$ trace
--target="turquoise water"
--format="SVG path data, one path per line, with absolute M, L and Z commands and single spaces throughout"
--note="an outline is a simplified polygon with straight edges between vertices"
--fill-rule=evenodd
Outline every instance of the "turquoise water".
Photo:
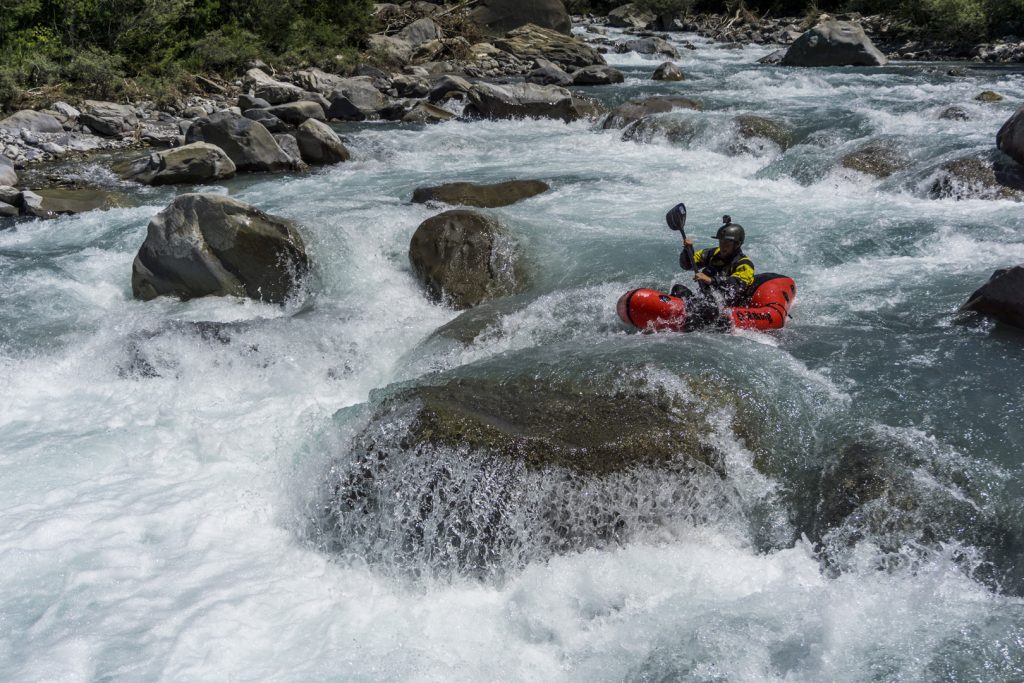
M 699 41 L 679 62 L 689 80 L 668 84 L 646 80 L 656 64 L 635 55 L 608 55 L 628 80 L 589 91 L 611 104 L 645 94 L 681 93 L 704 101 L 707 111 L 672 114 L 695 131 L 686 141 L 624 142 L 621 131 L 547 121 L 448 123 L 427 128 L 366 125 L 343 129 L 355 160 L 305 177 L 253 177 L 212 188 L 299 222 L 317 269 L 303 301 L 284 308 L 234 300 L 133 302 L 129 274 L 148 221 L 173 196 L 171 189 L 141 192 L 142 206 L 24 224 L 0 233 L 0 384 L 5 406 L 0 418 L 0 677 L 4 680 L 528 680 L 851 681 L 1020 680 L 1024 675 L 1022 448 L 1024 334 L 986 321 L 958 319 L 953 312 L 996 268 L 1024 261 L 1024 215 L 1016 202 L 928 200 L 931 175 L 943 161 L 991 149 L 999 125 L 1024 101 L 1024 76 L 1011 70 L 979 69 L 949 77 L 947 64 L 802 71 L 752 65 L 768 48 L 726 50 Z M 765 426 L 770 458 L 755 469 L 755 453 L 722 422 L 714 437 L 727 462 L 725 481 L 681 482 L 669 473 L 643 472 L 592 491 L 609 510 L 639 499 L 635 531 L 620 543 L 552 553 L 526 543 L 487 578 L 441 570 L 427 557 L 396 559 L 385 517 L 347 535 L 322 528 L 318 507 L 379 389 L 455 376 L 502 377 L 524 374 L 646 384 L 688 397 L 687 376 L 708 376 L 743 391 Z M 415 186 L 457 180 L 492 181 L 541 177 L 552 191 L 494 212 L 523 243 L 532 270 L 532 289 L 467 346 L 430 336 L 458 314 L 427 302 L 411 275 L 406 254 L 412 231 L 437 209 L 407 203 Z M 614 303 L 624 290 L 639 285 L 666 287 L 677 277 L 678 238 L 662 223 L 665 210 L 680 200 L 688 203 L 691 232 L 701 246 L 726 212 L 748 229 L 747 252 L 759 269 L 791 274 L 799 289 L 791 323 L 778 335 L 636 335 L 618 323 Z M 820 502 L 814 481 L 852 446 L 878 453 L 915 504 L 908 512 L 893 498 L 859 513 L 890 525 L 845 526 L 820 549 L 807 540 Z M 732 118 L 744 112 L 772 116 L 795 128 L 797 145 L 784 152 L 767 143 L 737 155 Z M 904 149 L 910 166 L 884 181 L 838 168 L 841 155 L 877 140 Z M 664 517 L 644 516 L 644 506 L 682 488 Z M 972 121 L 940 121 L 937 114 L 950 105 L 964 105 Z M 559 481 L 542 477 L 519 482 L 533 491 L 558 492 Z M 471 481 L 475 473 L 450 452 L 437 457 Z M 987 88 L 1004 94 L 1005 102 L 981 105 L 971 98 Z M 416 490 L 415 478 L 387 481 L 399 493 Z M 587 508 L 567 499 L 565 514 L 583 516 Z M 192 322 L 226 323 L 216 335 Z

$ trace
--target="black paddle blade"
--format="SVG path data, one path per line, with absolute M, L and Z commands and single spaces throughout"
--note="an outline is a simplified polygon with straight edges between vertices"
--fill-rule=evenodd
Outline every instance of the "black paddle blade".
M 686 209 L 685 204 L 680 203 L 670 209 L 666 215 L 666 220 L 668 227 L 674 231 L 683 231 L 686 221 Z

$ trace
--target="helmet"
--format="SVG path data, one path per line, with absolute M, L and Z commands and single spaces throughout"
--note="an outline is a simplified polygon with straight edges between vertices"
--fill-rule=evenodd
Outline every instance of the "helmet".
M 735 241 L 738 245 L 742 245 L 745 239 L 745 232 L 742 226 L 738 224 L 726 223 L 719 228 L 714 238 L 720 240 L 730 240 Z

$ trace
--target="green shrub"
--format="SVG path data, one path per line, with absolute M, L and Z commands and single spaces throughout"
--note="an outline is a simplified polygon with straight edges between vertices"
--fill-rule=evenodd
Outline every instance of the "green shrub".
M 114 99 L 124 94 L 125 88 L 125 59 L 95 47 L 91 47 L 73 54 L 70 60 L 61 70 L 61 76 L 79 89 L 83 89 L 90 97 L 101 99 Z
M 262 56 L 265 49 L 260 40 L 255 34 L 233 26 L 224 30 L 216 30 L 193 42 L 188 64 L 197 71 L 211 71 L 223 74 L 236 73 L 247 62 Z

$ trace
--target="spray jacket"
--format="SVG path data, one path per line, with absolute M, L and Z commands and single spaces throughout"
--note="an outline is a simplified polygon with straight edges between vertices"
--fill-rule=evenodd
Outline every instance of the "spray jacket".
M 722 293 L 729 302 L 734 302 L 740 298 L 753 283 L 755 274 L 753 262 L 739 250 L 729 259 L 719 255 L 720 248 L 715 247 L 694 252 L 692 261 L 685 248 L 680 256 L 680 265 L 685 270 L 697 270 L 706 274 L 712 278 L 711 288 Z

